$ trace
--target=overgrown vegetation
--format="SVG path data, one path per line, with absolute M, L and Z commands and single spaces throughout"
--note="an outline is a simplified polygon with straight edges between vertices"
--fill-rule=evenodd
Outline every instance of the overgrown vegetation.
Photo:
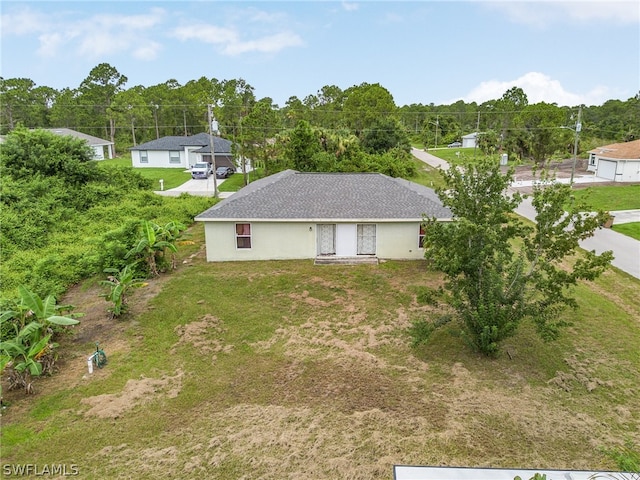
M 216 200 L 204 197 L 162 197 L 152 193 L 155 186 L 131 168 L 120 168 L 91 161 L 91 153 L 84 142 L 38 130 L 17 129 L 7 136 L 0 152 L 0 166 L 3 170 L 0 198 L 2 228 L 0 232 L 0 280 L 5 298 L 15 297 L 18 285 L 23 285 L 40 295 L 60 295 L 71 285 L 89 276 L 101 274 L 105 268 L 121 269 L 130 262 L 125 255 L 137 244 L 140 221 L 144 220 L 164 225 L 174 221 L 183 224 L 190 223 L 195 215 L 212 205 Z

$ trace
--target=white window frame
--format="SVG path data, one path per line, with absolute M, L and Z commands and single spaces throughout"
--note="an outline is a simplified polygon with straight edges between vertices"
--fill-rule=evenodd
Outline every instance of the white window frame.
M 140 163 L 148 164 L 149 163 L 148 152 L 149 151 L 143 150 L 142 149 L 139 153 L 139 159 Z
M 180 153 L 180 151 L 169 151 L 169 164 L 174 165 L 180 164 L 182 163 Z M 177 157 L 175 155 L 177 154 Z M 177 158 L 177 161 L 175 159 Z
M 424 227 L 421 223 L 419 226 L 419 238 L 418 247 L 420 248 L 424 248 L 424 240 L 426 232 Z
M 247 250 L 252 248 L 252 223 L 236 223 L 234 226 L 235 242 L 237 250 Z M 244 233 L 240 234 L 238 232 L 238 225 L 247 225 L 249 229 L 248 235 Z M 239 242 L 241 240 L 245 240 L 248 239 L 249 246 L 241 246 Z

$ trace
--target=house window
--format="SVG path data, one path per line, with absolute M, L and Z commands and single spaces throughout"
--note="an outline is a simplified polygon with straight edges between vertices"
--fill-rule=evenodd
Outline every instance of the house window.
M 238 249 L 247 249 L 251 248 L 251 225 L 247 223 L 238 223 L 235 228 L 236 232 L 236 245 Z
M 594 166 L 596 165 L 596 155 L 594 154 L 590 154 L 589 163 L 589 165 Z
M 148 156 L 148 152 L 146 151 L 140 151 L 140 163 L 149 163 Z
M 419 248 L 424 248 L 425 230 L 424 226 L 422 225 L 420 225 L 419 232 Z
M 178 151 L 170 151 L 169 154 L 169 163 L 172 164 L 180 164 L 181 162 L 180 156 L 180 152 Z

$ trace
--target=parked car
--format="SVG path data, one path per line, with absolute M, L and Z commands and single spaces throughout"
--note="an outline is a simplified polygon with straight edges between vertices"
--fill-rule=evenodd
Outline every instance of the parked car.
M 448 143 L 448 148 L 454 148 L 461 147 L 462 145 L 462 143 L 457 141 L 449 144 Z
M 193 165 L 191 169 L 191 175 L 193 179 L 202 178 L 208 178 L 213 172 L 212 168 L 213 168 L 211 164 L 207 162 L 200 162 Z
M 222 179 L 227 178 L 234 174 L 235 172 L 234 168 L 229 167 L 225 167 L 221 166 L 222 167 L 217 167 L 216 172 L 216 178 L 220 178 Z

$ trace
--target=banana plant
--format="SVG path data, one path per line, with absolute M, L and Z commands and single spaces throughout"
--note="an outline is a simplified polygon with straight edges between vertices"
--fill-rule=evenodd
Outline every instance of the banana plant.
M 150 275 L 155 276 L 159 275 L 158 261 L 165 262 L 167 249 L 173 253 L 177 252 L 177 247 L 176 243 L 185 227 L 185 226 L 177 222 L 170 222 L 164 226 L 160 226 L 151 221 L 143 220 L 141 223 L 140 236 L 137 242 L 131 250 L 125 255 L 125 259 L 133 257 L 138 257 L 145 261 Z
M 130 289 L 141 287 L 147 285 L 141 278 L 135 278 L 135 264 L 128 264 L 120 270 L 113 268 L 108 268 L 103 271 L 109 275 L 106 280 L 100 282 L 101 285 L 108 287 L 108 293 L 99 295 L 114 304 L 108 310 L 114 318 L 119 317 L 125 313 L 128 309 L 127 296 Z
M 8 369 L 9 390 L 23 386 L 26 393 L 33 393 L 33 384 L 32 377 L 37 377 L 47 372 L 43 366 L 43 359 L 53 351 L 57 344 L 50 342 L 51 334 L 38 338 L 38 334 L 42 325 L 34 321 L 23 327 L 14 339 L 0 342 L 0 366 L 3 370 Z M 53 362 L 47 362 L 47 365 L 52 366 Z
M 10 385 L 10 389 L 22 385 L 27 393 L 33 393 L 32 378 L 52 370 L 55 359 L 54 349 L 58 346 L 50 341 L 54 332 L 49 328 L 53 325 L 64 326 L 79 324 L 78 320 L 70 316 L 58 315 L 59 310 L 69 307 L 58 306 L 54 296 L 49 295 L 43 299 L 24 286 L 20 286 L 18 290 L 19 298 L 14 304 L 13 308 L 0 312 L 0 328 L 3 333 L 0 345 L 0 373 L 7 371 Z M 82 315 L 74 314 L 75 318 Z
M 13 308 L 0 312 L 0 325 L 4 326 L 5 322 L 13 321 L 13 326 L 16 335 L 26 325 L 27 321 L 36 321 L 42 330 L 49 324 L 64 326 L 74 325 L 80 322 L 74 318 L 82 316 L 82 314 L 73 314 L 73 316 L 58 315 L 59 310 L 70 307 L 66 306 L 58 306 L 55 298 L 52 294 L 42 298 L 22 285 L 18 287 L 19 300 L 15 302 Z

